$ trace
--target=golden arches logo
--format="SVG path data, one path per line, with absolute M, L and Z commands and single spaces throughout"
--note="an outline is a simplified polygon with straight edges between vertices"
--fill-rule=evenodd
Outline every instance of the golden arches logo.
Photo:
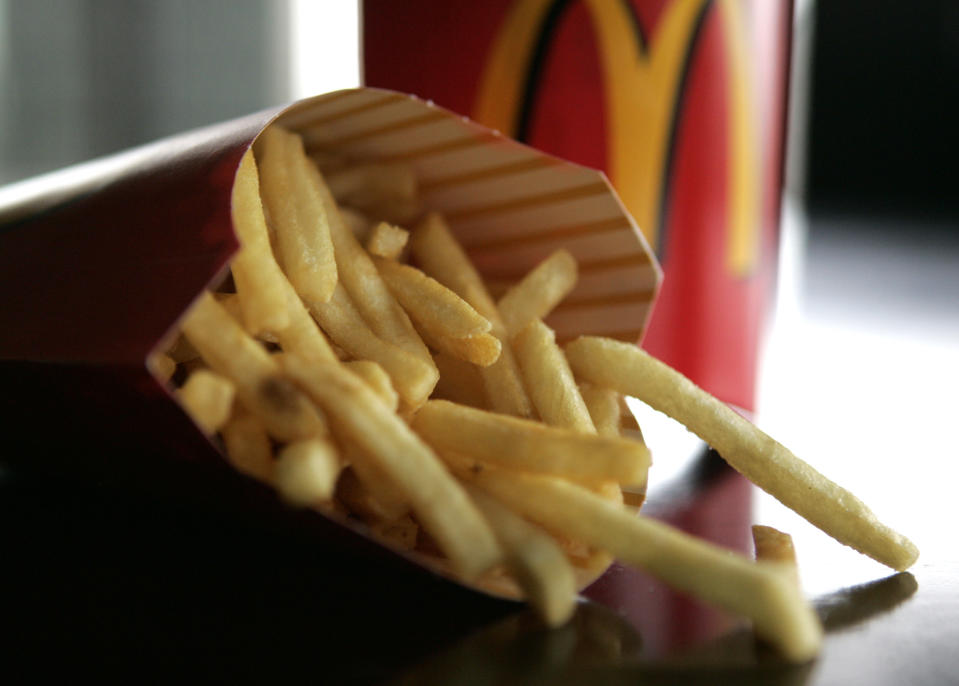
M 604 81 L 608 172 L 623 201 L 653 245 L 661 245 L 673 132 L 680 116 L 684 76 L 702 19 L 714 5 L 720 14 L 729 82 L 727 105 L 728 182 L 726 264 L 735 276 L 749 276 L 758 260 L 760 199 L 758 136 L 751 81 L 749 77 L 744 20 L 738 0 L 674 0 L 663 11 L 654 40 L 649 45 L 637 31 L 638 23 L 627 0 L 581 0 L 589 11 L 598 40 Z M 479 86 L 472 118 L 514 137 L 525 133 L 524 108 L 530 107 L 528 90 L 534 60 L 543 57 L 535 53 L 548 43 L 553 25 L 570 0 L 516 0 L 496 35 Z

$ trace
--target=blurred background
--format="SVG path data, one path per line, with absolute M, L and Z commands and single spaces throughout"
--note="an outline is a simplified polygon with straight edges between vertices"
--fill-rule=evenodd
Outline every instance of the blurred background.
M 895 506 L 899 499 L 925 500 L 927 509 L 949 501 L 959 455 L 948 431 L 955 422 L 954 388 L 959 387 L 959 195 L 956 191 L 959 130 L 954 124 L 959 92 L 959 4 L 951 0 L 796 2 L 794 80 L 781 275 L 776 318 L 768 338 L 761 377 L 759 422 L 840 482 L 857 483 L 856 491 L 895 526 L 915 534 L 921 549 L 936 548 L 941 537 L 921 534 L 918 509 Z M 356 2 L 288 0 L 0 0 L 0 183 L 7 183 L 180 131 L 360 82 L 359 13 Z M 777 504 L 759 498 L 756 516 L 788 530 L 801 530 Z M 830 544 L 814 532 L 798 547 Z M 812 592 L 819 590 L 814 572 L 804 577 Z M 832 577 L 818 586 L 836 587 L 835 569 Z M 863 578 L 853 564 L 849 578 Z M 889 473 L 902 480 L 891 488 Z

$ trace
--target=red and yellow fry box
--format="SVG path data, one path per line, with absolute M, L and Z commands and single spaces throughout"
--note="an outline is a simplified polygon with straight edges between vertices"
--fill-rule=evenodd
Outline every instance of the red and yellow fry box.
M 0 387 L 0 422 L 17 447 L 5 456 L 13 466 L 81 475 L 253 513 L 281 526 L 302 526 L 321 543 L 333 542 L 357 554 L 389 557 L 402 566 L 410 560 L 385 552 L 356 529 L 315 512 L 287 508 L 268 488 L 235 472 L 147 366 L 148 357 L 167 346 L 182 314 L 202 291 L 221 282 L 239 245 L 231 223 L 231 191 L 241 157 L 267 125 L 274 121 L 303 135 L 307 150 L 345 155 L 354 160 L 404 160 L 416 170 L 426 209 L 441 211 L 487 280 L 511 283 L 561 245 L 578 259 L 582 276 L 573 295 L 548 321 L 563 340 L 581 333 L 611 334 L 633 342 L 641 336 L 662 275 L 649 247 L 602 173 L 535 151 L 432 104 L 396 92 L 363 88 L 327 94 L 276 110 L 192 132 L 0 190 Z M 629 317 L 623 317 L 623 301 L 631 303 Z

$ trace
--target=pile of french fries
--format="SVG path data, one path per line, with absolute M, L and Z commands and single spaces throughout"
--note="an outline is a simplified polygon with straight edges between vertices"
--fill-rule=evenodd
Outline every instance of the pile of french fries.
M 406 167 L 307 155 L 300 137 L 274 124 L 263 133 L 241 162 L 233 191 L 232 215 L 241 247 L 222 286 L 197 298 L 166 352 L 150 360 L 153 372 L 167 380 L 183 407 L 240 472 L 269 484 L 291 505 L 314 508 L 470 585 L 530 601 L 549 625 L 562 625 L 573 612 L 578 590 L 602 573 L 613 558 L 638 566 L 676 588 L 752 620 L 756 633 L 792 660 L 806 660 L 818 653 L 821 625 L 800 591 L 789 537 L 767 529 L 756 530 L 757 560 L 708 544 L 639 513 L 651 456 L 623 400 L 632 395 L 679 420 L 713 446 L 733 467 L 836 538 L 898 570 L 908 567 L 919 554 L 910 542 L 879 523 L 865 505 L 676 372 L 627 343 L 584 335 L 561 348 L 543 319 L 573 289 L 578 274 L 575 260 L 564 249 L 552 254 L 496 301 L 439 213 L 424 213 L 412 172 Z

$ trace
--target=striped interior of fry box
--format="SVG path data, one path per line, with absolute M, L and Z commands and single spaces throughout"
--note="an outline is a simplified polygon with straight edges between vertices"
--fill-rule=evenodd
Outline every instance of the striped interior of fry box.
M 647 243 L 601 172 L 562 161 L 506 138 L 453 113 L 410 96 L 382 90 L 363 88 L 332 93 L 302 102 L 283 113 L 278 122 L 303 134 L 308 152 L 324 151 L 360 161 L 402 161 L 414 167 L 426 208 L 444 213 L 451 227 L 497 296 L 553 251 L 563 246 L 573 254 L 580 266 L 577 287 L 547 320 L 561 341 L 586 333 L 636 341 L 641 337 L 661 280 L 661 271 Z

